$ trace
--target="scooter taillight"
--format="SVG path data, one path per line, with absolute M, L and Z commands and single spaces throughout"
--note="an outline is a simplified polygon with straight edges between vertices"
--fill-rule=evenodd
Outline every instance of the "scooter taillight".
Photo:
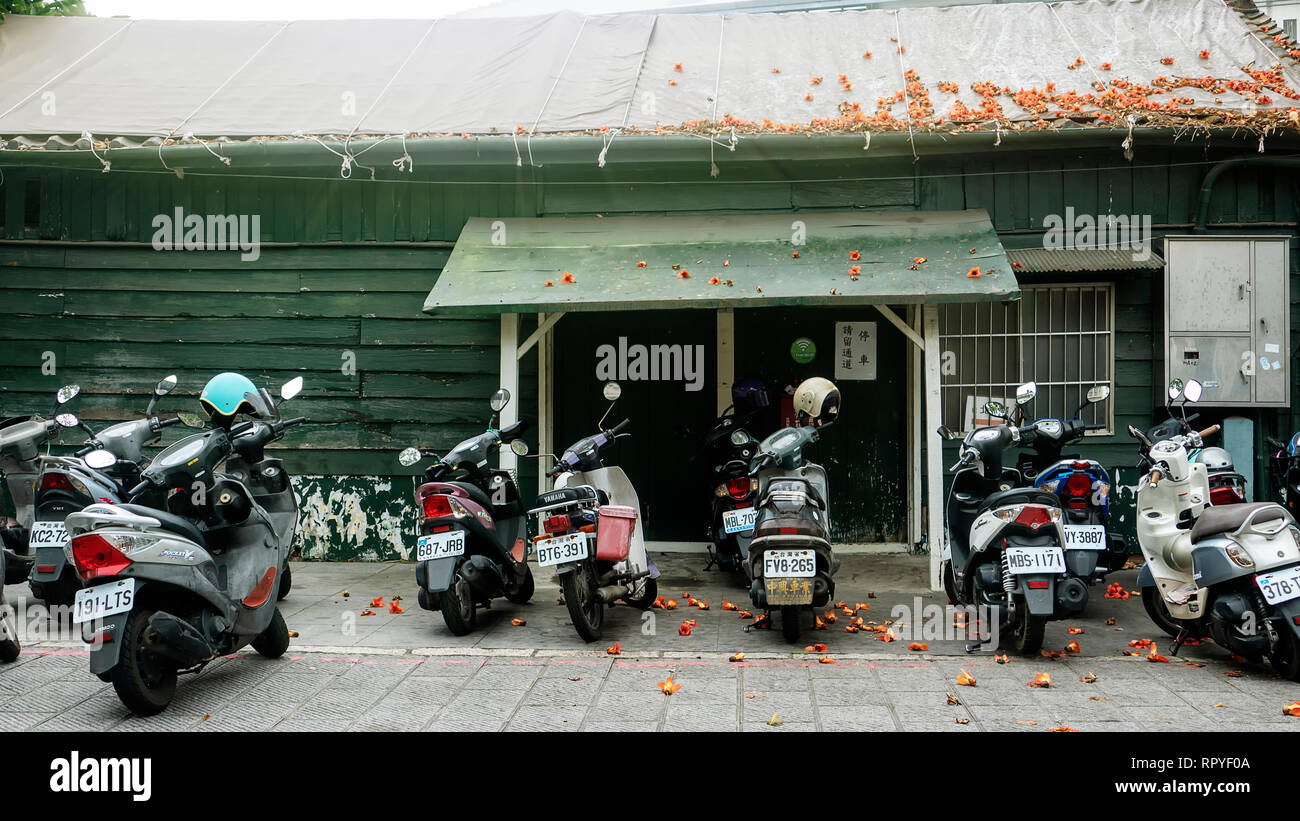
M 423 497 L 422 502 L 423 511 L 425 518 L 437 518 L 455 515 L 451 502 L 447 496 L 443 494 L 432 494 Z
M 1051 523 L 1052 518 L 1047 507 L 1040 505 L 1028 504 L 1023 507 L 1015 519 L 1016 524 L 1027 526 L 1034 530 Z
M 1088 498 L 1091 494 L 1093 483 L 1092 479 L 1088 474 L 1079 472 L 1071 475 L 1065 483 L 1065 494 L 1069 496 L 1068 505 L 1071 509 L 1078 510 L 1086 509 L 1088 505 Z
M 1228 486 L 1212 488 L 1210 492 L 1210 500 L 1212 506 L 1217 506 L 1244 503 L 1246 500 L 1243 494 L 1236 487 Z
M 726 483 L 726 487 L 727 491 L 731 497 L 738 500 L 742 500 L 748 497 L 751 491 L 752 483 L 750 477 L 730 478 Z
M 46 472 L 41 475 L 40 486 L 40 490 L 57 490 L 74 491 L 74 488 L 69 478 L 66 474 L 55 472 Z
M 543 529 L 549 534 L 563 533 L 567 532 L 571 526 L 569 515 L 555 515 L 546 518 L 543 522 Z
M 91 533 L 78 536 L 71 540 L 71 548 L 76 569 L 83 580 L 89 580 L 97 577 L 118 575 L 133 563 L 121 551 L 102 536 Z

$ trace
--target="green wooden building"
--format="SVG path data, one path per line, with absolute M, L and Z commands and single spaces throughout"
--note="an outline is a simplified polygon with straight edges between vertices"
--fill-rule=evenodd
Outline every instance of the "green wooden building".
M 652 549 L 703 549 L 707 507 L 692 437 L 728 405 L 733 381 L 756 375 L 775 396 L 812 374 L 836 379 L 845 394 L 843 420 L 818 448 L 830 472 L 837 543 L 877 550 L 929 548 L 938 563 L 945 452 L 933 429 L 974 424 L 982 403 L 1038 381 L 1037 415 L 1072 415 L 1088 386 L 1112 384 L 1113 399 L 1084 413 L 1107 429 L 1083 446 L 1108 466 L 1131 467 L 1136 452 L 1125 430 L 1161 420 L 1163 383 L 1221 328 L 1180 335 L 1168 310 L 1198 299 L 1215 315 L 1223 287 L 1186 291 L 1187 275 L 1219 283 L 1240 259 L 1250 278 L 1281 271 L 1260 309 L 1282 305 L 1262 368 L 1232 378 L 1284 386 L 1232 405 L 1204 401 L 1202 419 L 1234 419 L 1233 457 L 1252 468 L 1256 494 L 1268 493 L 1264 439 L 1300 428 L 1292 407 L 1298 139 L 1294 48 L 1253 6 L 1193 0 L 1136 1 L 748 15 L 554 16 L 524 20 L 241 24 L 5 17 L 0 34 L 0 415 L 46 411 L 59 384 L 81 384 L 73 410 L 94 426 L 141 412 L 157 379 L 176 372 L 182 385 L 161 408 L 187 411 L 210 375 L 234 369 L 269 387 L 301 374 L 307 385 L 295 411 L 312 419 L 282 443 L 303 497 L 303 557 L 338 560 L 406 559 L 413 539 L 415 477 L 395 459 L 405 445 L 447 448 L 486 425 L 488 396 L 501 384 L 516 395 L 505 416 L 529 418 L 533 450 L 554 451 L 592 430 L 606 407 L 600 384 L 615 377 L 634 433 L 613 455 L 638 486 Z M 1170 237 L 1219 237 L 1216 257 Z M 540 487 L 536 458 L 517 463 L 524 488 Z M 1189 273 L 1170 270 L 1169 250 L 1191 248 Z

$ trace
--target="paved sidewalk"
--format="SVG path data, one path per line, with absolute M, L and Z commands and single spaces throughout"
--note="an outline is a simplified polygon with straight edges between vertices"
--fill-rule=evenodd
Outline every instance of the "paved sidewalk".
M 872 633 L 845 634 L 843 617 L 823 631 L 807 630 L 797 645 L 786 645 L 778 630 L 745 630 L 752 623 L 721 607 L 725 599 L 744 607 L 748 598 L 732 578 L 703 572 L 700 557 L 662 556 L 662 593 L 678 599 L 685 591 L 710 603 L 707 612 L 680 603 L 678 611 L 655 611 L 648 628 L 640 611 L 620 606 L 608 611 L 603 641 L 587 646 L 574 633 L 553 581 L 541 577 L 533 603 L 517 606 L 501 601 L 480 616 L 479 629 L 467 637 L 450 636 L 438 615 L 418 609 L 410 564 L 294 564 L 294 591 L 280 606 L 296 636 L 287 657 L 270 662 L 248 651 L 216 661 L 198 675 L 182 677 L 175 703 L 159 717 L 131 717 L 108 686 L 88 673 L 85 650 L 76 642 L 45 641 L 27 644 L 18 663 L 0 666 L 0 730 L 749 730 L 787 732 L 802 730 L 1044 731 L 1063 726 L 1083 731 L 1181 730 L 1276 731 L 1300 729 L 1300 718 L 1283 717 L 1282 705 L 1300 699 L 1300 685 L 1277 678 L 1268 667 L 1236 663 L 1211 643 L 1185 648 L 1166 665 L 1123 654 L 1131 639 L 1154 639 L 1165 656 L 1173 644 L 1151 626 L 1138 600 L 1104 600 L 1096 587 L 1086 618 L 1049 624 L 1046 647 L 1058 650 L 1077 640 L 1081 653 L 996 662 L 991 649 L 967 655 L 961 642 L 924 639 L 929 651 L 908 651 L 907 640 L 883 643 Z M 925 559 L 901 556 L 845 556 L 837 598 L 871 605 L 859 614 L 868 621 L 884 622 L 899 604 L 911 607 L 926 573 Z M 400 615 L 368 604 L 378 596 L 402 598 Z M 820 663 L 803 645 L 824 642 L 834 664 Z M 670 674 L 683 687 L 666 697 L 656 684 Z M 1027 687 L 1038 672 L 1051 675 L 1050 689 Z M 963 669 L 975 676 L 977 687 L 958 686 L 955 679 Z M 699 621 L 689 637 L 677 634 L 684 619 Z M 921 605 L 944 605 L 942 597 L 925 594 Z M 25 590 L 11 586 L 6 592 L 14 604 Z M 1134 571 L 1113 577 L 1132 588 Z M 740 664 L 727 660 L 738 650 L 747 654 Z M 622 656 L 604 652 L 617 640 Z

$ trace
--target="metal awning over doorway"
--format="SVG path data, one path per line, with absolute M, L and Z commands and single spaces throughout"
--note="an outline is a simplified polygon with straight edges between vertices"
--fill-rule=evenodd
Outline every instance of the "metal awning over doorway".
M 945 212 L 862 211 L 748 215 L 569 218 L 472 219 L 467 222 L 446 265 L 424 305 L 424 312 L 438 315 L 603 310 L 930 303 L 1015 299 L 1020 293 L 1009 262 L 985 210 Z
M 517 394 L 520 358 L 537 346 L 543 363 L 550 354 L 550 330 L 566 312 L 711 309 L 717 313 L 719 411 L 727 403 L 733 371 L 734 309 L 786 306 L 873 306 L 917 348 L 909 401 L 913 479 L 909 502 L 913 532 L 919 532 L 921 497 L 930 511 L 931 588 L 939 589 L 939 564 L 943 546 L 943 457 L 940 437 L 940 384 L 939 303 L 1017 300 L 1020 291 L 1010 263 L 985 210 L 945 212 L 862 211 L 710 216 L 681 215 L 648 217 L 472 219 L 467 222 L 448 261 L 424 304 L 424 312 L 436 315 L 501 315 L 501 384 Z M 546 365 L 539 366 L 539 445 L 548 450 L 553 390 Z M 524 313 L 537 313 L 537 330 L 521 341 L 519 317 Z M 501 416 L 503 426 L 517 420 L 517 406 L 511 404 Z M 926 491 L 921 488 L 921 441 L 925 442 Z M 502 468 L 515 468 L 514 454 L 502 451 Z M 906 319 L 888 306 L 909 305 Z

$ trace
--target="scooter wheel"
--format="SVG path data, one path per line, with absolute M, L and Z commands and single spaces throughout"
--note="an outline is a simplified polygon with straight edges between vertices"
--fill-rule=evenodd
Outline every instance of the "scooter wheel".
M 622 600 L 624 604 L 642 610 L 647 610 L 653 603 L 658 596 L 657 580 L 652 578 L 647 578 L 644 584 L 642 594 L 637 597 L 624 597 Z
M 1022 601 L 1017 609 L 1017 614 L 1012 626 L 1011 636 L 1014 649 L 1021 655 L 1033 655 L 1038 653 L 1041 649 L 1044 639 L 1047 616 L 1036 616 L 1028 612 L 1028 606 Z
M 0 613 L 0 663 L 9 663 L 17 660 L 20 654 L 21 649 L 13 623 L 6 614 Z M 4 606 L 1 601 L 0 606 Z
M 957 592 L 955 576 L 951 561 L 945 561 L 942 566 L 941 573 L 943 588 L 951 605 L 960 605 L 962 601 Z
M 1273 652 L 1268 655 L 1270 663 L 1279 675 L 1293 681 L 1300 681 L 1300 642 L 1289 628 L 1284 628 L 1278 638 L 1278 643 Z
M 802 608 L 794 606 L 786 606 L 781 608 L 782 628 L 783 638 L 788 642 L 794 642 L 798 640 L 801 630 L 800 618 Z
M 1181 634 L 1182 622 L 1171 615 L 1157 587 L 1150 586 L 1142 588 L 1141 597 L 1144 608 L 1155 625 L 1171 637 L 1176 638 Z
M 281 613 L 275 608 L 271 621 L 265 630 L 250 643 L 255 651 L 267 658 L 275 659 L 281 657 L 288 649 L 290 640 L 289 631 Z
M 523 604 L 530 601 L 535 591 L 535 583 L 530 566 L 526 568 L 524 579 L 513 592 L 506 592 L 506 599 L 512 603 L 517 604 Z
M 576 631 L 585 642 L 597 641 L 601 636 L 605 605 L 597 595 L 589 575 L 590 561 L 583 563 L 571 571 L 561 574 L 561 587 L 567 608 Z
M 447 628 L 453 635 L 460 636 L 468 634 L 473 628 L 476 621 L 476 613 L 472 590 L 467 581 L 459 575 L 459 567 L 453 576 L 451 586 L 441 594 L 441 611 Z
M 138 608 L 130 613 L 122 637 L 122 656 L 111 674 L 112 683 L 119 698 L 126 707 L 138 715 L 149 716 L 161 713 L 170 703 L 174 696 L 177 682 L 177 670 L 175 664 L 149 650 L 144 643 L 145 631 L 149 629 L 149 620 L 155 611 Z
M 280 601 L 287 597 L 292 587 L 292 580 L 291 567 L 287 561 L 282 572 L 277 598 L 277 601 Z

